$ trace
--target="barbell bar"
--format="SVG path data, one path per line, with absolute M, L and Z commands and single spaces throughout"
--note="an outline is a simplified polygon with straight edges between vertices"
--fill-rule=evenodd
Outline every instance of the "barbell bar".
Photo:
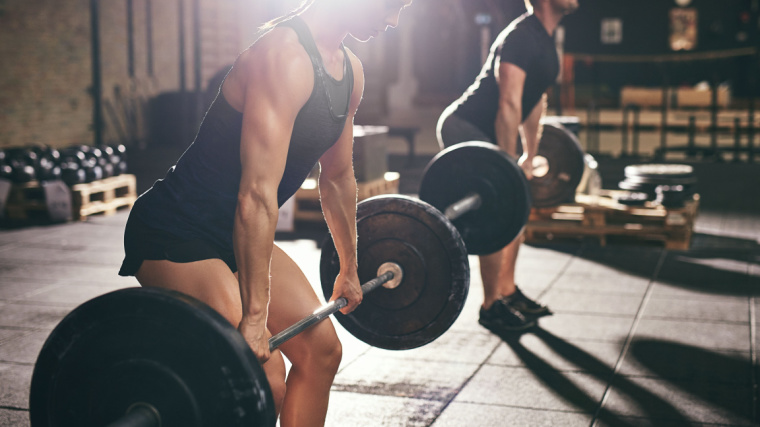
M 269 348 L 271 352 L 287 341 L 305 330 L 335 313 L 346 306 L 348 302 L 345 297 L 341 297 L 324 305 L 310 315 L 302 319 L 269 339 Z M 378 271 L 378 276 L 361 285 L 363 295 L 366 295 L 381 286 L 392 289 L 398 286 L 402 280 L 403 276 L 403 272 L 399 264 L 388 262 L 381 265 L 380 271 Z

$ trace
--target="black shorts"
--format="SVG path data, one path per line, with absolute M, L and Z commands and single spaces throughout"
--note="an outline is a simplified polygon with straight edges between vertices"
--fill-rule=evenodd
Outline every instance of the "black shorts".
M 458 116 L 448 110 L 443 113 L 438 122 L 436 130 L 440 148 L 443 149 L 459 143 L 471 141 L 480 141 L 484 142 L 495 143 L 488 135 L 471 122 Z
M 124 243 L 125 257 L 119 272 L 120 276 L 134 276 L 144 260 L 167 260 L 179 263 L 186 263 L 209 259 L 220 259 L 226 263 L 233 273 L 238 271 L 233 251 L 225 250 L 209 242 L 203 240 L 182 238 L 162 230 L 153 228 L 147 225 L 135 215 L 130 215 L 125 230 Z

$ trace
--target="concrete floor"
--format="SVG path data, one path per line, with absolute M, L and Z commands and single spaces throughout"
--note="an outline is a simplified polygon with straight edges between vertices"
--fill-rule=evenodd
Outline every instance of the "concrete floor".
M 333 386 L 328 426 L 612 426 L 755 425 L 758 421 L 758 316 L 760 289 L 760 165 L 713 163 L 697 165 L 702 205 L 690 251 L 667 251 L 656 245 L 613 244 L 603 248 L 593 241 L 559 243 L 551 246 L 523 246 L 518 265 L 518 282 L 526 293 L 548 304 L 557 314 L 541 320 L 539 328 L 523 336 L 501 339 L 479 326 L 477 320 L 482 291 L 476 257 L 470 257 L 472 272 L 471 290 L 463 311 L 453 327 L 434 343 L 415 350 L 396 352 L 374 349 L 350 336 L 335 322 L 345 348 L 342 366 Z M 122 257 L 122 231 L 128 215 L 124 211 L 112 217 L 93 217 L 84 222 L 0 231 L 0 426 L 28 426 L 28 392 L 33 366 L 42 343 L 59 320 L 78 304 L 108 291 L 136 285 L 136 281 L 116 276 Z M 291 254 L 316 287 L 319 279 L 319 248 L 322 230 L 278 235 L 278 244 Z M 605 158 L 600 167 L 607 182 L 618 182 L 625 162 Z M 402 172 L 402 192 L 413 192 L 424 161 Z

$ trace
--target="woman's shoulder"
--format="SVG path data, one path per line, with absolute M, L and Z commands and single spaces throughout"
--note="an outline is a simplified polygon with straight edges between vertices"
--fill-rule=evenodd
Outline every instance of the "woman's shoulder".
M 311 60 L 299 41 L 298 37 L 291 29 L 278 27 L 270 30 L 240 54 L 234 66 L 246 76 L 266 74 L 275 77 L 285 77 L 291 73 L 301 73 L 312 68 Z

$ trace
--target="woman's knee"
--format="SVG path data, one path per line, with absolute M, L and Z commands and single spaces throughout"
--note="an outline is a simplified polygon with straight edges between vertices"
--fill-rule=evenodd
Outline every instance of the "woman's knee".
M 303 343 L 303 349 L 296 350 L 292 357 L 287 354 L 294 366 L 302 366 L 308 369 L 313 369 L 318 371 L 335 375 L 340 365 L 342 358 L 342 345 L 331 325 L 326 324 L 316 327 L 323 330 L 315 330 L 307 336 Z

